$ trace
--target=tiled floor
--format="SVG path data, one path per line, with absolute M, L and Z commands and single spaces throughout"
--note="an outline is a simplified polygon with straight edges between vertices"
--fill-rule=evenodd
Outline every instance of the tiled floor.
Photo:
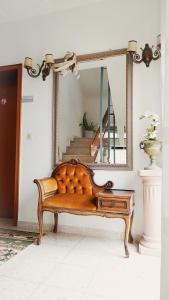
M 4 228 L 8 227 L 8 229 L 11 225 L 12 227 L 12 219 L 2 218 L 0 218 L 0 228 Z
M 77 300 L 159 300 L 160 272 L 160 259 L 156 257 L 143 256 L 138 254 L 134 246 L 130 246 L 130 251 L 131 255 L 129 259 L 124 258 L 123 242 L 118 240 L 113 240 L 108 238 L 84 236 L 61 233 L 56 234 L 48 233 L 44 238 L 41 246 L 31 245 L 9 261 L 0 266 L 0 299 L 5 300 Z

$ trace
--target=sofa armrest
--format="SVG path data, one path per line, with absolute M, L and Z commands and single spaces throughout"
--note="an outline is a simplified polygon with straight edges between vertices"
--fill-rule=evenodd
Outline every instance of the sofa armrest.
M 39 193 L 39 201 L 41 201 L 46 198 L 55 194 L 56 194 L 58 188 L 57 183 L 57 182 L 54 178 L 50 177 L 45 177 L 47 178 L 40 179 L 36 179 L 35 178 L 34 183 L 37 185 Z

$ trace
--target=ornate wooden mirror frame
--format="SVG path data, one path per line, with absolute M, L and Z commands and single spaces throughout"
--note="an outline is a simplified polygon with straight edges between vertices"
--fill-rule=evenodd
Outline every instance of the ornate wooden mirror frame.
M 132 114 L 133 98 L 132 100 L 133 92 L 133 63 L 130 55 L 127 51 L 127 48 L 122 48 L 124 49 L 111 50 L 103 52 L 94 53 L 81 55 L 77 56 L 77 63 L 90 62 L 88 61 L 104 60 L 104 59 L 116 56 L 126 56 L 126 164 L 113 164 L 103 163 L 87 164 L 93 169 L 97 169 L 110 170 L 108 169 L 117 170 L 132 170 L 133 166 L 133 130 L 132 121 L 133 117 Z M 58 73 L 53 73 L 53 132 L 52 134 L 53 138 L 53 149 L 52 153 L 53 159 L 53 167 L 60 163 L 58 160 L 58 142 L 57 138 L 58 134 L 58 101 L 59 81 L 59 77 Z M 63 58 L 54 60 L 56 63 L 63 62 Z

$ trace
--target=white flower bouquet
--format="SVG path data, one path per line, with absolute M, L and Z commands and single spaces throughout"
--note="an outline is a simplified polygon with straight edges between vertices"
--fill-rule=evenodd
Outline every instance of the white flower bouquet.
M 152 113 L 145 113 L 141 115 L 139 119 L 141 120 L 142 119 L 149 119 L 150 121 L 150 127 L 146 128 L 146 133 L 145 138 L 146 140 L 150 140 L 154 141 L 157 140 L 157 136 L 158 132 L 157 128 L 160 124 L 160 119 L 159 115 Z

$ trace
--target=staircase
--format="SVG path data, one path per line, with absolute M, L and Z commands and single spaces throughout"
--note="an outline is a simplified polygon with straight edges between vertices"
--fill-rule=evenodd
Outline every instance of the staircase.
M 66 152 L 62 154 L 62 161 L 68 161 L 71 159 L 79 159 L 81 162 L 86 163 L 93 163 L 95 158 L 90 155 L 90 146 L 93 139 L 89 138 L 84 138 L 75 137 L 73 141 L 70 142 L 70 146 L 66 148 Z

